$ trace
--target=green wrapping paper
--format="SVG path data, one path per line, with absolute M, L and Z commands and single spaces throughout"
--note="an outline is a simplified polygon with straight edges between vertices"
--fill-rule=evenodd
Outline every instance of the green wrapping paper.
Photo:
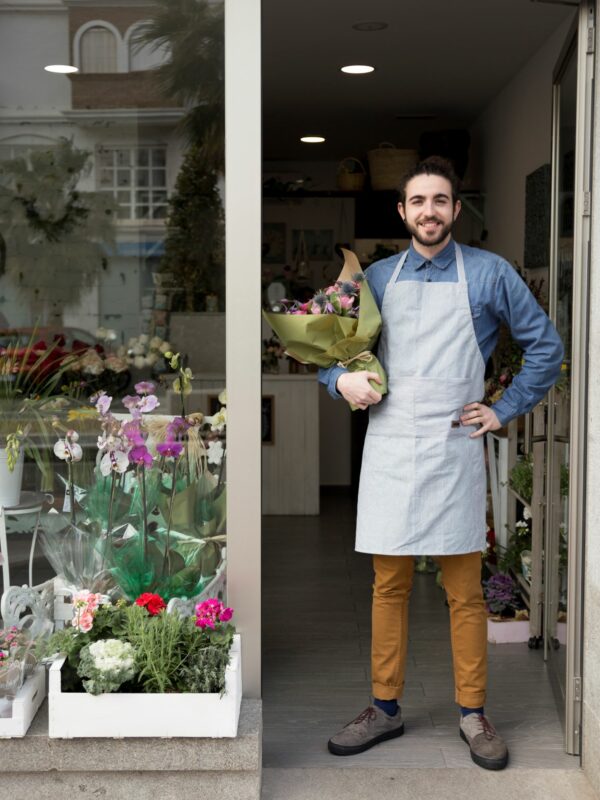
M 357 318 L 340 316 L 336 314 L 298 315 L 262 311 L 264 317 L 286 348 L 287 355 L 303 363 L 310 363 L 325 368 L 340 365 L 352 372 L 361 371 L 377 372 L 382 381 L 381 385 L 370 379 L 369 384 L 382 395 L 387 394 L 387 379 L 384 369 L 372 351 L 382 326 L 381 316 L 366 279 L 361 282 L 359 313 Z M 342 247 L 345 262 L 337 281 L 351 281 L 354 274 L 363 272 L 356 255 Z M 351 410 L 356 410 L 356 406 L 350 404 Z

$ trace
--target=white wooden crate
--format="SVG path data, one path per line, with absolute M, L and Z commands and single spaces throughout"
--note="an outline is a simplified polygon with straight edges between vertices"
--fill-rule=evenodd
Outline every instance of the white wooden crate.
M 46 695 L 46 670 L 44 666 L 38 666 L 26 680 L 12 702 L 12 712 L 10 717 L 0 717 L 0 738 L 16 738 L 25 736 L 34 718 Z M 2 704 L 11 702 L 2 700 Z
M 236 633 L 232 647 L 230 663 L 226 670 L 225 694 L 176 693 L 158 694 L 108 693 L 96 696 L 86 693 L 62 693 L 61 688 L 61 668 L 65 659 L 58 659 L 52 664 L 49 674 L 49 738 L 63 738 L 188 737 L 216 738 L 236 737 L 242 696 L 240 636 Z

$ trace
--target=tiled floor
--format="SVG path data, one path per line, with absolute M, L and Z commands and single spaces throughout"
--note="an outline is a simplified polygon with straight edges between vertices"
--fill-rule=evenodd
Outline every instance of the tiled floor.
M 402 704 L 406 727 L 406 736 L 383 744 L 359 756 L 348 758 L 331 757 L 325 745 L 329 736 L 356 715 L 369 702 L 370 597 L 372 575 L 370 557 L 353 552 L 354 510 L 350 497 L 341 493 L 324 495 L 320 517 L 265 517 L 263 525 L 263 654 L 264 767 L 308 767 L 455 767 L 474 768 L 466 746 L 458 736 L 458 714 L 454 703 L 448 616 L 442 591 L 436 586 L 433 575 L 416 574 L 411 605 L 409 654 L 406 689 Z M 562 730 L 541 652 L 529 650 L 527 645 L 489 645 L 489 694 L 486 710 L 509 744 L 512 767 L 579 769 L 579 758 L 564 754 Z

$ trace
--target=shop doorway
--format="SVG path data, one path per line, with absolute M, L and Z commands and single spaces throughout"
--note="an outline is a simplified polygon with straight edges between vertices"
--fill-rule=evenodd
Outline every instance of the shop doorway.
M 555 95 L 547 116 L 547 150 L 540 152 L 539 165 L 548 164 L 548 181 L 541 201 L 551 207 L 550 256 L 540 272 L 546 285 L 549 312 L 565 342 L 566 366 L 560 389 L 552 391 L 540 410 L 522 420 L 516 445 L 519 461 L 533 455 L 537 459 L 535 497 L 541 507 L 536 515 L 537 537 L 532 546 L 532 567 L 539 579 L 530 590 L 529 605 L 537 626 L 531 645 L 494 645 L 490 655 L 500 686 L 506 670 L 514 670 L 513 704 L 525 704 L 533 691 L 543 709 L 555 706 L 547 690 L 553 690 L 562 727 L 556 727 L 556 763 L 564 764 L 559 755 L 580 753 L 582 527 L 585 379 L 585 301 L 588 215 L 581 199 L 589 189 L 589 141 L 583 132 L 591 130 L 590 61 L 587 44 L 594 3 L 583 3 L 579 9 L 536 5 L 540 20 L 549 25 L 545 37 L 553 39 L 553 56 L 545 56 L 543 90 Z M 344 459 L 343 476 L 335 486 L 321 487 L 319 517 L 312 511 L 271 512 L 263 522 L 263 579 L 265 751 L 285 763 L 288 731 L 279 710 L 292 702 L 289 730 L 314 726 L 322 737 L 345 718 L 327 720 L 327 695 L 343 696 L 348 719 L 365 697 L 356 697 L 368 672 L 370 563 L 352 553 L 356 467 L 360 457 L 360 420 L 352 416 L 335 443 L 338 463 Z M 340 198 L 340 190 L 325 180 L 326 163 L 303 161 L 294 145 L 287 149 L 275 145 L 276 93 L 272 85 L 265 90 L 265 171 L 268 181 L 264 208 L 269 247 L 281 247 L 281 238 L 303 230 L 318 233 L 319 208 Z M 481 193 L 474 184 L 464 195 L 465 210 L 457 240 L 477 240 L 500 204 L 516 204 L 522 188 L 515 179 L 507 195 L 490 182 Z M 299 450 L 294 443 L 295 474 L 284 477 L 291 505 L 301 492 L 310 495 L 309 461 L 316 447 L 304 422 L 300 382 L 289 390 L 295 398 L 293 431 L 309 442 Z M 414 594 L 411 626 L 436 632 L 445 628 L 444 608 L 432 577 L 424 575 Z M 421 660 L 442 662 L 448 654 L 435 638 L 415 634 L 415 694 L 445 692 L 435 675 L 429 683 L 418 681 Z M 320 397 L 321 451 L 330 425 L 339 425 L 343 410 Z M 347 206 L 337 209 L 339 235 L 332 238 L 349 243 L 352 213 Z M 286 251 L 291 270 L 306 269 L 311 254 L 297 247 Z M 475 6 L 467 1 L 457 8 L 453 26 L 468 26 Z M 512 250 L 512 231 L 496 237 L 488 248 L 503 254 Z M 484 141 L 479 153 L 479 177 L 495 171 Z M 432 121 L 406 114 L 413 141 Z M 293 208 L 294 221 L 287 225 L 270 213 L 274 204 Z M 270 403 L 269 425 L 284 413 L 284 396 Z M 343 111 L 331 93 L 328 138 L 337 135 L 330 118 Z M 497 109 L 510 108 L 511 95 L 499 84 Z M 430 714 L 434 728 L 452 725 L 453 716 Z M 326 284 L 335 272 L 335 265 L 318 277 L 313 270 L 312 278 L 317 287 Z M 514 29 L 518 32 L 524 4 L 511 3 Z M 265 3 L 265 51 L 269 50 L 269 3 Z M 514 504 L 514 525 L 532 501 Z M 283 114 L 277 133 L 282 137 L 293 135 Z M 366 198 L 346 191 L 342 200 L 355 200 L 355 212 Z M 270 477 L 263 472 L 263 503 L 274 471 L 269 460 Z M 451 750 L 436 764 L 433 751 L 431 767 L 452 763 Z M 333 455 L 330 447 L 320 462 L 330 471 Z M 307 763 L 292 759 L 293 765 L 309 765 L 310 758 L 321 759 L 308 747 Z M 515 63 L 515 75 L 531 81 L 532 76 Z M 389 235 L 389 246 L 402 246 L 401 236 Z M 266 260 L 271 278 L 276 262 L 270 253 Z M 272 447 L 278 436 L 276 428 L 268 428 L 273 439 L 263 446 Z M 514 723 L 510 703 L 501 710 Z M 445 123 L 450 127 L 460 124 L 448 114 Z M 313 414 L 318 407 L 313 397 L 307 401 Z M 262 385 L 271 387 L 276 379 L 269 376 Z M 553 760 L 549 751 L 534 758 Z M 320 131 L 301 129 L 296 117 L 298 134 Z M 411 80 L 406 63 L 401 78 Z M 319 609 L 330 610 L 329 623 Z M 375 762 L 385 764 L 385 755 L 378 755 Z M 470 131 L 486 136 L 487 128 Z M 372 192 L 371 203 L 382 201 Z M 530 56 L 543 47 L 539 41 Z

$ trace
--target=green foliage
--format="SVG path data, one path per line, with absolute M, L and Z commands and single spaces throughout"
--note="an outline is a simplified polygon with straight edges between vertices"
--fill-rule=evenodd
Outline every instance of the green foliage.
M 42 300 L 48 309 L 60 309 L 77 303 L 84 289 L 94 285 L 99 271 L 106 266 L 105 247 L 112 245 L 115 204 L 110 194 L 103 192 L 82 192 L 77 187 L 90 168 L 90 153 L 75 148 L 69 140 L 64 139 L 44 150 L 34 150 L 28 155 L 0 162 L 0 252 L 5 258 L 0 266 L 14 285 L 19 287 L 28 299 Z M 58 272 L 70 274 L 68 284 L 54 279 Z M 39 274 L 45 277 L 43 293 L 39 290 Z
M 530 457 L 525 457 L 517 462 L 510 472 L 509 479 L 510 485 L 518 495 L 520 495 L 527 503 L 531 502 L 533 485 L 533 463 Z
M 183 664 L 180 669 L 178 677 L 184 682 L 190 692 L 207 693 L 218 693 L 222 695 L 225 689 L 225 670 L 229 662 L 230 656 L 228 651 L 222 648 L 209 646 L 197 652 L 192 659 Z
M 191 145 L 186 154 L 175 185 L 175 190 L 169 201 L 169 215 L 167 221 L 165 244 L 165 254 L 161 262 L 161 271 L 173 271 L 178 283 L 185 288 L 187 310 L 196 310 L 198 302 L 197 295 L 211 293 L 224 297 L 224 214 L 218 186 L 218 173 L 198 145 Z

